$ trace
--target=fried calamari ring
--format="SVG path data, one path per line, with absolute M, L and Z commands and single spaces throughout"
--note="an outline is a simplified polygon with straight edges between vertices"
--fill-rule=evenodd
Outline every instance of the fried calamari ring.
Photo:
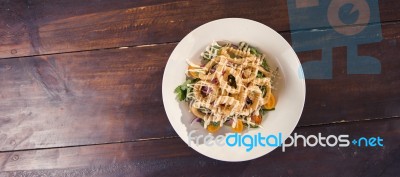
M 246 97 L 244 103 L 245 103 L 242 109 L 239 113 L 241 115 L 248 116 L 254 112 L 262 102 L 262 91 L 256 86 L 251 86 L 247 88 L 246 92 Z M 241 101 L 243 101 L 242 99 Z M 251 101 L 248 101 L 249 100 Z
M 237 49 L 236 49 L 232 47 L 228 47 L 227 50 L 229 52 L 235 55 L 236 56 L 242 57 L 243 58 L 247 57 L 252 56 L 252 53 L 251 55 L 250 50 L 244 51 Z
M 265 86 L 266 88 L 266 92 L 264 96 L 263 94 L 262 100 L 263 98 L 262 104 L 266 104 L 268 101 L 270 97 L 272 92 L 271 83 L 271 79 L 269 78 L 257 78 L 252 82 L 256 85 L 261 86 Z
M 255 78 L 252 83 L 255 85 L 262 86 L 264 86 L 270 82 L 270 78 L 265 78 L 267 77 L 263 78 Z
M 269 98 L 270 99 L 272 92 L 271 84 L 270 80 L 265 84 L 266 88 L 266 93 L 263 97 L 263 104 L 269 103 L 268 102 Z
M 236 111 L 240 104 L 239 105 L 239 101 L 232 97 L 228 96 L 221 96 L 215 101 L 214 106 L 218 108 L 217 109 L 222 115 L 229 116 L 233 114 Z
M 256 65 L 250 64 L 252 65 L 244 66 L 241 73 L 242 82 L 246 84 L 252 81 L 256 78 L 258 72 L 258 68 L 257 65 Z
M 218 81 L 220 84 L 221 89 L 224 90 L 229 93 L 236 94 L 240 92 L 240 85 L 242 85 L 242 83 L 239 71 L 234 69 L 234 68 L 229 67 L 220 65 L 217 69 L 218 75 L 217 74 Z M 236 85 L 236 87 L 231 85 L 229 85 L 228 80 L 230 75 L 231 75 L 234 77 Z M 224 74 L 219 74 L 222 73 Z
M 199 118 L 204 119 L 206 115 L 207 114 L 198 110 L 203 106 L 205 105 L 201 103 L 202 102 L 196 101 L 194 102 L 190 105 L 190 110 L 195 116 Z
M 193 87 L 193 92 L 195 99 L 202 102 L 206 102 L 210 103 L 214 101 L 220 95 L 219 90 L 220 90 L 216 85 L 206 81 L 199 81 L 195 83 Z
M 202 69 L 204 72 L 200 72 L 199 74 L 199 78 L 202 80 L 211 81 L 215 78 L 215 72 L 216 71 L 212 72 L 212 68 L 220 62 L 221 58 L 221 56 L 218 56 L 214 58 L 209 61 Z
M 228 49 L 227 47 L 223 47 L 222 49 L 221 47 L 221 56 L 222 54 L 225 58 L 227 60 L 232 63 L 237 64 L 243 64 L 245 61 L 245 59 L 241 58 L 231 58 L 227 50 Z
M 258 69 L 264 76 L 268 77 L 272 77 L 272 73 L 269 72 L 264 69 L 263 67 L 259 66 L 258 65 Z

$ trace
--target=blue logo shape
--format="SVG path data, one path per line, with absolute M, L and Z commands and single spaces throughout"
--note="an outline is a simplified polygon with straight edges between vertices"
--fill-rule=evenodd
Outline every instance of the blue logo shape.
M 332 79 L 333 68 L 332 51 L 332 47 L 347 46 L 347 74 L 381 74 L 381 66 L 380 61 L 373 57 L 369 56 L 359 56 L 357 45 L 378 42 L 382 41 L 382 33 L 380 21 L 378 0 L 287 0 L 291 33 L 292 45 L 296 52 L 315 50 L 322 50 L 322 54 L 321 58 L 316 58 L 311 61 L 304 62 L 302 65 L 306 79 Z

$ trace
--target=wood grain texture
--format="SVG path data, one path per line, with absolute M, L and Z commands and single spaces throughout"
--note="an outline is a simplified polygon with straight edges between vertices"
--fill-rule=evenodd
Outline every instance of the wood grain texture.
M 48 1 L 39 1 L 33 0 L 25 1 L 19 0 L 13 1 L 1 0 L 0 5 L 0 58 L 36 55 L 67 52 L 138 45 L 176 42 L 182 39 L 188 32 L 205 23 L 219 18 L 238 17 L 252 19 L 265 24 L 278 31 L 289 31 L 288 14 L 286 0 L 274 1 L 207 1 L 207 4 L 202 1 L 130 1 L 126 0 L 112 1 L 82 1 L 78 0 L 64 1 L 60 0 Z M 400 6 L 396 0 L 379 1 L 381 22 L 400 20 L 400 14 L 397 10 Z
M 78 53 L 5 60 L 0 60 L 1 75 L 0 80 L 1 84 L 0 119 L 0 150 L 6 150 L 88 144 L 133 140 L 142 138 L 159 137 L 171 135 L 173 131 L 163 110 L 161 94 L 161 85 L 163 70 L 169 55 L 175 45 L 160 45 L 156 47 L 142 47 Z
M 161 95 L 161 84 L 163 71 L 169 55 L 176 44 L 161 45 L 92 51 L 0 60 L 0 113 L 0 151 L 69 146 L 129 141 L 141 139 L 176 136 L 164 112 Z M 299 123 L 300 126 L 329 123 L 333 122 L 400 117 L 400 96 L 397 88 L 400 88 L 398 55 L 399 31 L 400 23 L 382 24 L 384 40 L 380 43 L 368 44 L 359 46 L 360 54 L 373 56 L 379 59 L 382 65 L 382 73 L 377 75 L 344 75 L 346 52 L 345 48 L 336 48 L 334 55 L 334 78 L 330 80 L 307 80 L 307 88 L 305 108 Z M 299 53 L 300 61 L 305 61 L 321 57 L 318 52 Z M 288 39 L 289 33 L 282 34 Z
M 168 58 L 176 44 L 185 35 L 200 25 L 219 18 L 238 17 L 256 20 L 278 31 L 286 40 L 291 41 L 286 0 L 274 1 L 230 1 L 220 0 L 206 1 L 152 0 L 142 1 L 120 0 L 113 1 L 95 0 L 86 1 L 76 0 L 14 0 L 0 0 L 0 177 L 73 176 L 219 176 L 398 176 L 400 171 L 400 79 L 399 45 L 400 39 L 400 4 L 395 0 L 379 1 L 379 7 L 383 40 L 377 43 L 358 45 L 358 54 L 375 57 L 381 61 L 382 73 L 375 75 L 346 75 L 346 47 L 333 48 L 333 80 L 307 80 L 306 102 L 302 116 L 295 132 L 305 135 L 318 134 L 349 134 L 351 138 L 377 136 L 384 137 L 384 147 L 358 147 L 351 145 L 347 148 L 300 147 L 287 149 L 284 153 L 279 149 L 256 160 L 238 163 L 229 163 L 213 160 L 194 151 L 177 137 L 165 114 L 162 102 L 161 89 L 162 74 Z M 302 62 L 321 59 L 321 50 L 296 53 Z M 333 30 L 321 25 L 305 29 L 291 29 L 298 33 Z M 324 40 L 314 39 L 303 42 L 322 45 L 333 36 L 327 35 Z M 369 36 L 355 36 L 347 39 L 367 38 Z
M 375 137 L 379 136 L 383 138 L 384 147 L 358 147 L 351 144 L 349 147 L 295 147 L 288 148 L 285 153 L 278 149 L 267 155 L 252 161 L 233 163 L 223 162 L 210 159 L 194 151 L 178 138 L 150 141 L 66 148 L 0 153 L 0 177 L 22 176 L 26 177 L 41 176 L 56 176 L 61 177 L 68 176 L 72 177 L 77 176 L 120 176 L 216 176 L 220 177 L 227 176 L 321 176 L 331 177 L 336 176 L 361 176 L 365 177 L 376 176 L 395 176 L 399 173 L 400 157 L 400 119 L 392 119 L 388 120 L 380 120 L 351 123 L 341 123 L 330 125 L 297 128 L 295 132 L 302 135 L 316 135 L 320 133 L 327 135 L 349 134 L 350 139 L 362 137 Z

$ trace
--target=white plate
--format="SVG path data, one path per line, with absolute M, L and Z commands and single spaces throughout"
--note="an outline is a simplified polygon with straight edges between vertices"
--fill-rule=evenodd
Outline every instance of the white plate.
M 268 112 L 266 118 L 262 123 L 263 128 L 252 129 L 243 133 L 254 135 L 260 132 L 264 136 L 275 134 L 282 133 L 282 140 L 286 139 L 294 129 L 300 118 L 303 108 L 305 100 L 305 83 L 301 66 L 297 56 L 287 41 L 276 32 L 267 26 L 251 20 L 238 18 L 228 18 L 213 21 L 205 24 L 197 28 L 184 37 L 174 50 L 171 55 L 168 61 L 164 72 L 162 84 L 162 92 L 164 107 L 167 115 L 172 126 L 185 143 L 189 145 L 188 134 L 191 130 L 198 130 L 195 135 L 208 135 L 207 131 L 202 128 L 197 122 L 191 125 L 191 121 L 194 117 L 188 110 L 188 106 L 186 102 L 180 102 L 176 99 L 176 95 L 173 90 L 185 81 L 185 71 L 188 66 L 186 60 L 199 64 L 201 60 L 200 53 L 213 41 L 229 41 L 235 44 L 244 41 L 257 48 L 268 56 L 268 61 L 272 68 L 279 67 L 280 75 L 275 93 L 277 100 L 276 110 Z M 262 156 L 270 152 L 277 147 L 268 146 L 264 147 L 258 146 L 246 153 L 246 147 L 212 146 L 208 146 L 204 144 L 197 145 L 191 140 L 191 147 L 200 153 L 211 158 L 224 161 L 244 161 L 254 159 Z M 229 135 L 229 130 L 221 130 L 218 134 Z

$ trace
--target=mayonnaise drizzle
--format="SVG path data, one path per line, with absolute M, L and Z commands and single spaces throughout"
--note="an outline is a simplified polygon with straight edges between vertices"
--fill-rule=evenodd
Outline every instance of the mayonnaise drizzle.
M 250 80 L 247 84 L 240 81 L 247 78 L 243 78 L 243 71 L 247 68 L 253 68 L 251 72 L 257 74 L 258 69 L 263 59 L 250 54 L 250 50 L 245 46 L 240 46 L 246 49 L 246 51 L 237 50 L 230 47 L 222 47 L 219 56 L 217 50 L 209 46 L 205 50 L 214 57 L 208 62 L 213 62 L 217 65 L 214 73 L 209 72 L 213 66 L 207 68 L 199 66 L 187 61 L 189 65 L 193 66 L 192 69 L 188 69 L 185 73 L 192 72 L 206 75 L 202 80 L 193 84 L 188 84 L 188 87 L 192 89 L 197 85 L 201 87 L 207 87 L 207 94 L 220 94 L 216 100 L 212 100 L 212 96 L 207 95 L 204 97 L 198 95 L 203 95 L 201 94 L 187 93 L 187 97 L 192 100 L 189 104 L 190 107 L 194 107 L 205 115 L 201 117 L 204 121 L 204 129 L 212 122 L 219 122 L 221 127 L 228 118 L 233 119 L 232 128 L 236 127 L 239 117 L 244 117 L 243 121 L 250 125 L 256 125 L 251 120 L 251 115 L 259 115 L 259 110 L 264 103 L 262 97 L 261 90 L 256 85 L 270 84 L 270 78 L 250 78 Z M 230 74 L 234 76 L 236 81 L 236 89 L 229 85 L 226 76 Z M 255 109 L 245 105 L 249 94 L 256 95 L 251 104 Z M 232 58 L 228 55 L 226 55 L 228 51 L 243 56 L 240 58 Z M 210 90 L 212 86 L 216 86 L 220 90 Z M 215 41 L 210 46 L 214 46 L 218 45 Z M 212 83 L 216 79 L 219 83 Z

